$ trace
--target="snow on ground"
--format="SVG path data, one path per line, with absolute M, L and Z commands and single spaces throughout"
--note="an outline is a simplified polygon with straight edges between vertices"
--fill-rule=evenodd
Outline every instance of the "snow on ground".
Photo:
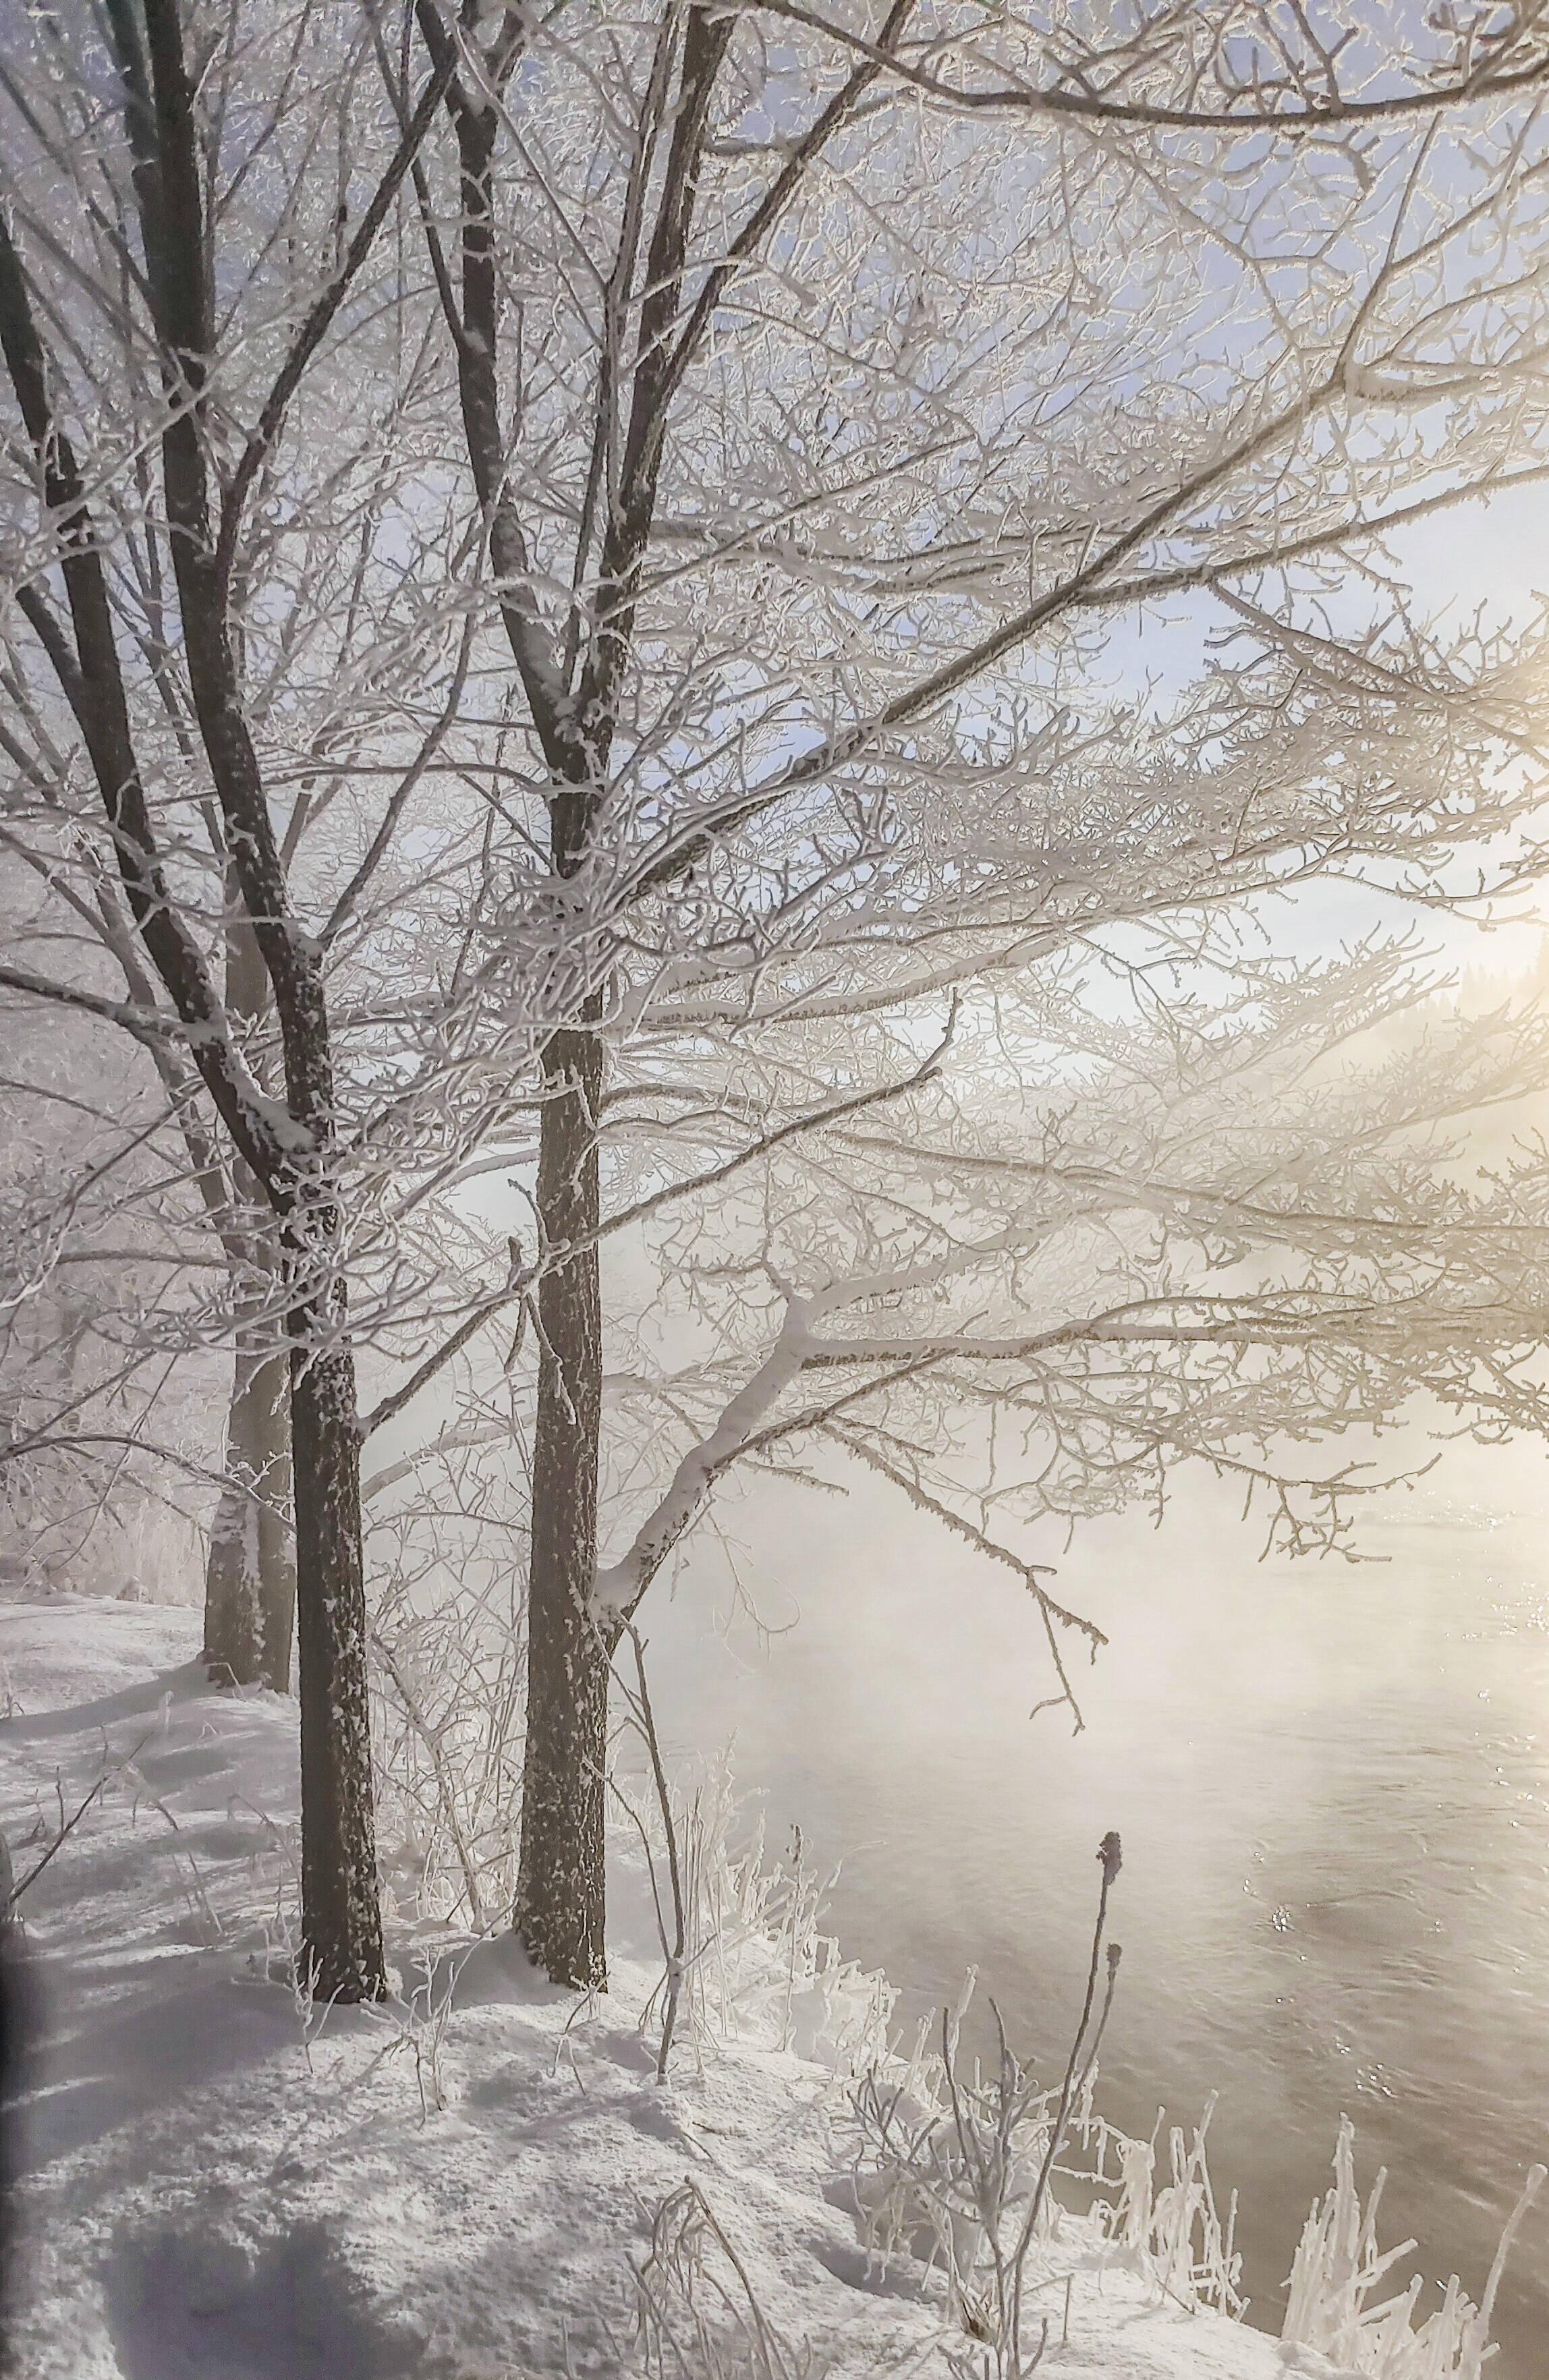
M 772 2048 L 713 2044 L 678 2053 L 673 2080 L 659 2087 L 637 2018 L 654 1980 L 640 1889 L 625 1888 L 610 1992 L 589 2006 L 537 1979 L 506 1937 L 468 1953 L 442 2031 L 387 2011 L 335 2010 L 309 2044 L 281 1955 L 291 1896 L 298 1790 L 294 1706 L 269 1695 L 212 1693 L 198 1664 L 199 1616 L 181 1609 L 63 1597 L 0 1608 L 0 1645 L 12 1709 L 0 1723 L 0 1815 L 20 1877 L 107 1765 L 109 1784 L 24 1898 L 38 2044 L 25 2097 L 22 2285 L 11 2357 L 19 2380 L 483 2380 L 613 2374 L 630 2351 L 631 2262 L 644 2254 L 656 2205 L 691 2177 L 742 2256 L 763 2313 L 816 2363 L 853 2375 L 945 2372 L 941 2317 L 898 2280 L 872 2274 L 836 2181 L 831 2126 L 847 2095 L 834 2070 Z M 1168 2306 L 1074 2222 L 1058 2243 L 1074 2278 L 1067 2344 L 1056 2320 L 1043 2370 L 1082 2380 L 1253 2380 L 1332 2367 L 1213 2315 Z M 412 1985 L 413 1943 L 399 1936 L 392 1951 Z

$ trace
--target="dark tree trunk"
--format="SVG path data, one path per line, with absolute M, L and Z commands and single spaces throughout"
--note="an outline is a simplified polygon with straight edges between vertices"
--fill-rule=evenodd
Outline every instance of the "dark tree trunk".
M 190 1037 L 189 1054 L 240 1158 L 281 1220 L 293 1305 L 288 1314 L 300 1669 L 303 1946 L 316 1989 L 327 1998 L 376 1998 L 385 1989 L 375 1867 L 360 1501 L 360 1441 L 330 1184 L 335 1109 L 332 1050 L 320 944 L 294 918 L 233 647 L 233 566 L 245 495 L 276 436 L 285 403 L 254 438 L 212 513 L 206 401 L 217 315 L 214 221 L 206 211 L 207 161 L 179 0 L 144 0 L 104 12 L 117 64 L 149 296 L 169 406 L 160 442 L 163 504 L 193 712 L 221 817 L 217 837 L 230 864 L 234 918 L 262 961 L 282 1046 L 286 1119 L 253 1087 L 234 1049 L 233 1026 L 260 1013 L 235 982 L 231 1009 L 217 996 L 196 930 L 170 888 L 135 747 L 109 588 L 80 472 L 65 425 L 55 417 L 50 364 L 33 318 L 28 280 L 0 216 L 0 345 L 37 466 L 43 503 L 58 531 L 69 630 L 32 588 L 18 590 L 79 725 L 96 778 L 134 929 Z M 404 143 L 372 202 L 379 225 L 410 159 Z M 295 346 L 291 358 L 298 377 L 312 349 Z M 450 69 L 421 107 L 439 106 Z M 319 339 L 333 313 L 311 314 Z
M 273 1323 L 279 1254 L 263 1190 L 238 1156 L 230 1168 L 234 1208 L 222 1225 L 236 1283 L 237 1327 L 234 1388 L 227 1427 L 226 1477 L 213 1529 L 206 1579 L 205 1656 L 218 1684 L 262 1683 L 276 1693 L 288 1694 L 294 1633 L 295 1571 L 291 1528 L 289 1359 Z M 228 856 L 226 868 L 226 1002 L 228 1013 L 250 1034 L 271 1009 L 271 988 L 254 932 L 242 908 L 240 886 Z
M 227 1429 L 226 1475 L 212 1532 L 206 1576 L 204 1657 L 218 1685 L 263 1684 L 277 1694 L 289 1692 L 295 1608 L 295 1567 L 291 1536 L 290 1432 L 288 1360 L 283 1352 L 258 1353 L 239 1342 Z
M 596 1129 L 602 1084 L 601 998 L 594 995 L 544 1049 L 538 1190 L 541 1239 L 539 1384 L 533 1464 L 526 1747 L 516 1926 L 531 1955 L 556 1981 L 589 1988 L 604 1985 L 604 1808 L 609 1645 L 591 1609 L 596 1576 L 602 1335 L 598 1255 L 599 1179 Z M 616 493 L 611 478 L 592 612 L 603 624 L 578 674 L 579 646 L 562 660 L 531 601 L 530 564 L 517 512 L 507 498 L 499 389 L 493 160 L 500 113 L 449 80 L 446 101 L 457 128 L 461 172 L 462 321 L 452 314 L 465 432 L 510 646 L 554 780 L 549 817 L 555 873 L 568 878 L 580 866 L 605 783 L 619 682 L 631 645 L 635 601 L 655 504 L 658 471 L 674 385 L 673 340 L 714 84 L 733 33 L 733 17 L 695 6 L 688 13 L 671 147 L 650 243 L 627 431 Z M 445 28 L 431 0 L 418 0 L 417 19 L 439 70 L 455 63 Z M 577 562 L 587 562 L 592 494 L 588 493 Z M 519 44 L 504 49 L 496 84 L 516 67 Z M 671 43 L 658 52 L 665 77 Z
M 605 1747 L 609 1656 L 591 1609 L 597 1562 L 598 1449 L 601 1420 L 602 1322 L 596 1230 L 600 1209 L 596 1123 L 603 1066 L 597 1031 L 567 1029 L 554 1035 L 544 1053 L 546 1096 L 541 1121 L 537 1204 L 547 1249 L 586 1242 L 570 1259 L 540 1277 L 540 1361 L 534 1451 L 529 1610 L 527 1723 L 516 1926 L 531 1958 L 556 1982 L 581 1988 L 605 1987 L 604 1837 Z M 593 999 L 582 1014 L 595 1028 L 601 1004 Z
M 350 2001 L 380 1998 L 385 1990 L 374 1829 L 354 1359 L 337 1309 L 320 1312 L 314 1305 L 292 1317 L 291 1395 L 296 1539 L 296 1596 L 300 1721 L 304 1956 L 317 1998 Z

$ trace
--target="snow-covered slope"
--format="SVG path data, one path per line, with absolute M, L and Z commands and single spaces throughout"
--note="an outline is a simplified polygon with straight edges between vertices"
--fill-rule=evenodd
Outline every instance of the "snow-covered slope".
M 182 1610 L 66 1598 L 0 1608 L 0 1643 L 13 1710 L 0 1724 L 0 1814 L 20 1877 L 105 1768 L 106 1786 L 23 1899 L 39 2040 L 25 2109 L 23 2287 L 12 2359 L 22 2380 L 471 2380 L 610 2373 L 631 2355 L 631 2278 L 662 2198 L 690 2177 L 741 2255 L 763 2313 L 820 2364 L 854 2374 L 945 2370 L 940 2313 L 871 2272 L 833 2175 L 832 2118 L 845 2097 L 833 2070 L 769 2047 L 710 2046 L 658 2087 L 637 2018 L 655 1978 L 643 1929 L 620 1946 L 610 1993 L 589 2007 L 537 1980 L 506 1937 L 465 1954 L 449 2005 L 432 2006 L 454 1966 L 441 1940 L 413 2021 L 406 2010 L 334 2012 L 310 2042 L 284 1972 L 298 1796 L 293 1707 L 271 1696 L 213 1694 L 196 1664 L 198 1616 Z M 1116 2380 L 1259 2380 L 1330 2366 L 1211 2314 L 1168 2305 L 1073 2223 L 1058 2243 L 1073 2281 L 1067 2340 L 1062 2293 L 1044 2370 Z M 400 1934 L 393 1950 L 413 1995 L 417 1944 Z

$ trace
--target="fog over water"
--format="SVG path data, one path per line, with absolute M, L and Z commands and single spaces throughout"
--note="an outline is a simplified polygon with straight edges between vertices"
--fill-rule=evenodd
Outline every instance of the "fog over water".
M 1062 1560 L 1055 1591 L 1109 1631 L 1112 1648 L 1080 1676 L 1087 1731 L 1073 1740 L 1067 1713 L 1028 1714 L 1049 1686 L 1033 1620 L 1020 1586 L 867 1482 L 846 1500 L 762 1484 L 727 1515 L 762 1620 L 796 1623 L 762 1651 L 746 1622 L 725 1633 L 726 1562 L 699 1551 L 671 1601 L 644 1609 L 662 1726 L 678 1750 L 734 1742 L 738 1790 L 760 1795 L 775 1845 L 799 1822 L 813 1860 L 844 1860 L 829 1918 L 845 1949 L 901 1985 L 906 2017 L 957 1994 L 970 1961 L 1045 2072 L 1062 2064 L 1089 1955 L 1100 1837 L 1116 1826 L 1126 1850 L 1112 1929 L 1125 1948 L 1118 1998 L 1103 2057 L 1100 2104 L 1128 2129 L 1149 2134 L 1158 2104 L 1187 2125 L 1219 2091 L 1210 2161 L 1219 2200 L 1237 2186 L 1251 2322 L 1278 2330 L 1282 2282 L 1311 2198 L 1324 2188 L 1341 2110 L 1356 2122 L 1362 2190 L 1387 2165 L 1381 2244 L 1416 2236 L 1428 2312 L 1454 2270 L 1477 2300 L 1526 2166 L 1549 2155 L 1549 1470 L 1541 1449 L 1494 1454 L 1455 1449 L 1413 1493 L 1384 1496 L 1360 1525 L 1368 1564 L 1257 1562 L 1261 1536 L 1222 1492 L 1189 1489 L 1156 1531 L 1140 1515 L 1090 1526 Z M 1498 2305 L 1499 2380 L 1536 2380 L 1549 2338 L 1549 2205 L 1539 2203 L 1523 2231 Z

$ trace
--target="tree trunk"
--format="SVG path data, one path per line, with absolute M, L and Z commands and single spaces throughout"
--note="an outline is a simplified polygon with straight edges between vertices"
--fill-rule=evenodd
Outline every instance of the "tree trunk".
M 226 1474 L 212 1534 L 207 1568 L 203 1657 L 219 1685 L 263 1684 L 278 1694 L 289 1692 L 295 1603 L 295 1572 L 290 1526 L 290 1428 L 287 1360 L 283 1351 L 256 1352 L 239 1339 L 227 1429 Z
M 294 1627 L 295 1572 L 290 1526 L 291 1485 L 288 1359 L 271 1321 L 280 1256 L 265 1194 L 238 1154 L 229 1166 L 233 1211 L 225 1220 L 222 1232 L 232 1266 L 237 1325 L 234 1390 L 227 1427 L 226 1479 L 213 1528 L 206 1578 L 205 1657 L 219 1684 L 262 1683 L 276 1693 L 288 1694 Z M 271 1008 L 271 988 L 251 924 L 243 911 L 240 884 L 228 853 L 226 870 L 226 999 L 228 1011 L 245 1036 L 252 1034 Z
M 306 1306 L 292 1316 L 291 1398 L 296 1533 L 296 1604 L 300 1709 L 303 1951 L 316 1998 L 349 2001 L 381 1998 L 385 1988 L 374 1831 L 356 1393 L 353 1358 L 336 1301 L 332 1309 Z
M 555 1982 L 580 1988 L 605 1988 L 604 1835 L 605 1749 L 609 1654 L 591 1610 L 597 1562 L 598 1449 L 601 1422 L 602 1330 L 598 1254 L 599 1180 L 596 1130 L 602 1072 L 602 1045 L 595 1030 L 567 1029 L 554 1035 L 543 1055 L 546 1095 L 540 1127 L 538 1208 L 547 1251 L 584 1242 L 573 1258 L 541 1276 L 539 1286 L 540 1358 L 533 1471 L 528 1641 L 527 1719 L 516 1927 L 530 1955 Z M 581 1014 L 593 1028 L 601 1017 L 601 1002 L 593 998 Z

